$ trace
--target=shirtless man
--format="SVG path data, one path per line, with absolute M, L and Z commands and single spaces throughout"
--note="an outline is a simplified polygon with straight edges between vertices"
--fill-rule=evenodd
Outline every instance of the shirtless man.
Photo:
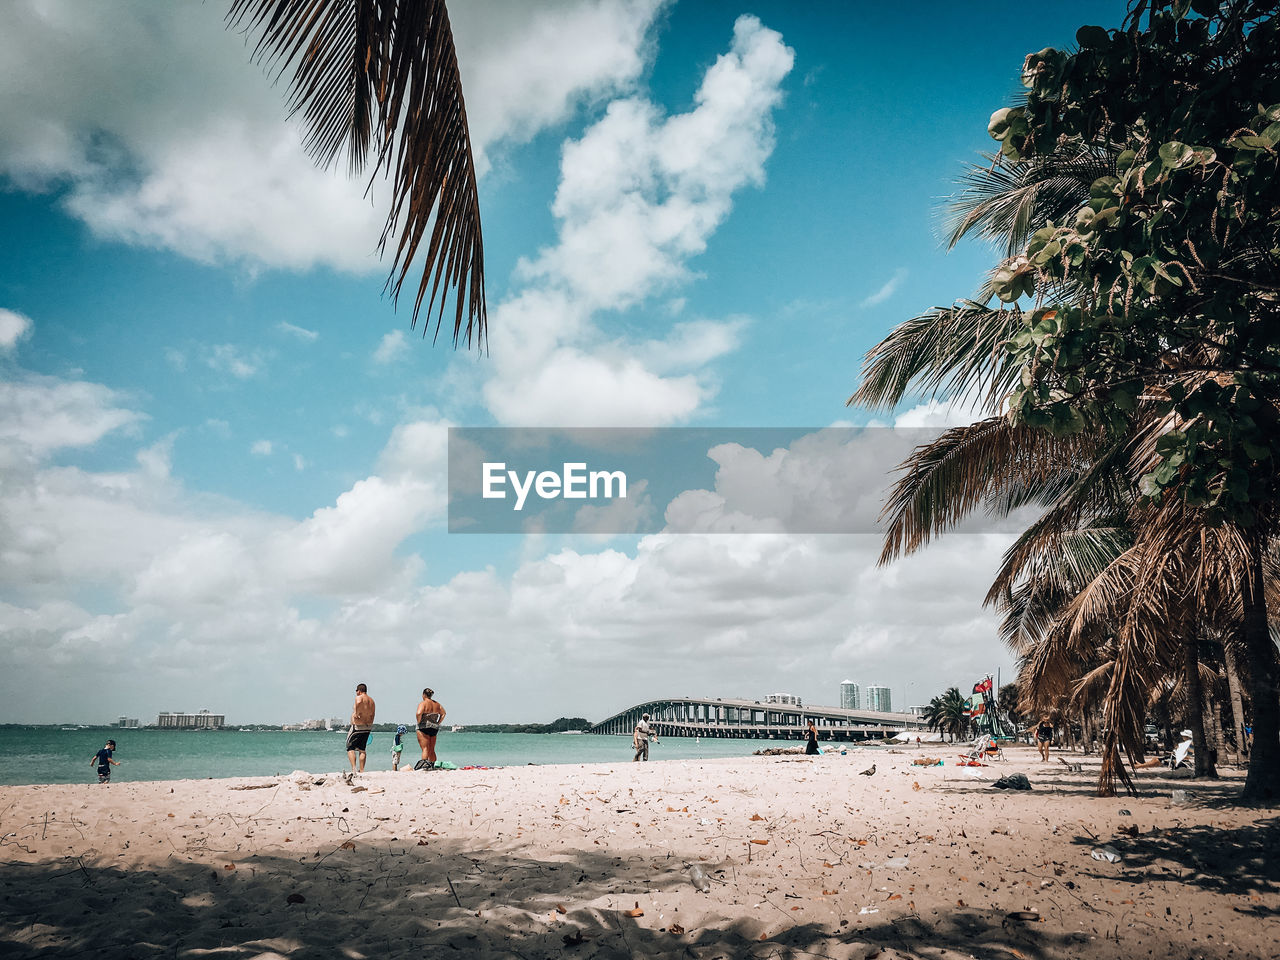
M 375 713 L 375 702 L 368 696 L 366 683 L 359 683 L 356 688 L 356 695 L 350 722 L 350 728 L 346 746 L 350 764 L 353 773 L 364 771 L 366 759 L 366 747 L 373 725 Z
M 416 764 L 414 769 L 430 770 L 434 768 L 437 759 L 435 747 L 437 735 L 446 713 L 445 708 L 438 702 L 433 699 L 434 693 L 431 688 L 424 688 L 422 695 L 422 699 L 416 710 L 417 736 L 422 752 L 422 759 Z

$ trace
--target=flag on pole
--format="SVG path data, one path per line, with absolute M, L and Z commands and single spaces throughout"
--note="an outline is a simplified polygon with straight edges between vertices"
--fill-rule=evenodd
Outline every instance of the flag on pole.
M 974 685 L 972 693 L 976 694 L 984 694 L 990 692 L 993 685 L 992 678 L 989 674 L 984 680 Z

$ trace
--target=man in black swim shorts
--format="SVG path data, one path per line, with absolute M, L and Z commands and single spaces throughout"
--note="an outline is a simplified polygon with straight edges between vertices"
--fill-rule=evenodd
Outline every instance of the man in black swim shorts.
M 432 770 L 437 760 L 435 748 L 437 735 L 446 713 L 445 708 L 438 702 L 434 700 L 434 691 L 430 688 L 424 688 L 422 699 L 416 711 L 417 729 L 417 736 L 422 752 L 422 758 L 415 766 L 415 770 L 419 769 Z
M 366 683 L 359 683 L 356 689 L 356 696 L 351 717 L 349 734 L 346 746 L 352 773 L 363 772 L 367 756 L 366 748 L 373 725 L 375 713 L 375 702 L 368 696 Z

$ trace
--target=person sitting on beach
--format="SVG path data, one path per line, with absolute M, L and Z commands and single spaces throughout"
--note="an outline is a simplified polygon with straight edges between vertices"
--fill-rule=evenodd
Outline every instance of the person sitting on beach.
M 356 688 L 356 695 L 350 722 L 349 733 L 346 746 L 349 760 L 353 773 L 364 771 L 366 760 L 366 750 L 369 737 L 373 727 L 376 706 L 374 701 L 368 696 L 366 683 L 359 683 Z
M 109 782 L 111 774 L 110 765 L 119 765 L 119 762 L 113 759 L 113 753 L 116 748 L 116 741 L 108 739 L 105 744 L 104 748 L 100 749 L 91 759 L 90 763 L 96 763 L 99 782 L 104 783 Z
M 1156 758 L 1134 765 L 1134 769 L 1148 769 L 1168 766 L 1172 769 L 1176 769 L 1187 764 L 1187 757 L 1192 747 L 1192 730 L 1186 729 L 1181 732 L 1182 739 L 1172 754 Z
M 392 770 L 397 772 L 404 748 L 403 737 L 408 729 L 403 725 L 398 725 L 391 750 L 392 756 Z
M 644 712 L 641 720 L 636 724 L 633 734 L 633 746 L 635 750 L 634 763 L 643 759 L 646 763 L 649 758 L 649 750 L 650 738 L 655 736 L 653 728 L 649 723 L 650 715 Z
M 434 700 L 434 691 L 430 688 L 424 688 L 421 701 L 416 710 L 417 736 L 423 756 L 413 769 L 433 770 L 437 762 L 436 748 L 436 739 L 441 725 L 446 714 L 445 708 L 438 702 Z

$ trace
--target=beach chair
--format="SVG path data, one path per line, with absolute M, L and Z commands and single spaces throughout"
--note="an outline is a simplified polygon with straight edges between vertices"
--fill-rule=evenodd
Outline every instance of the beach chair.
M 988 733 L 977 738 L 970 752 L 962 759 L 979 762 L 997 760 L 1004 761 L 1005 757 L 999 743 Z
M 961 765 L 969 765 L 969 767 L 979 767 L 992 760 L 1005 760 L 1005 751 L 1000 749 L 1000 745 L 990 733 L 984 733 L 973 743 L 973 749 L 961 756 L 960 761 Z
M 1189 754 L 1191 750 L 1193 741 L 1189 739 L 1184 739 L 1175 749 L 1173 753 L 1168 759 L 1169 767 L 1174 770 L 1184 767 L 1190 767 Z

